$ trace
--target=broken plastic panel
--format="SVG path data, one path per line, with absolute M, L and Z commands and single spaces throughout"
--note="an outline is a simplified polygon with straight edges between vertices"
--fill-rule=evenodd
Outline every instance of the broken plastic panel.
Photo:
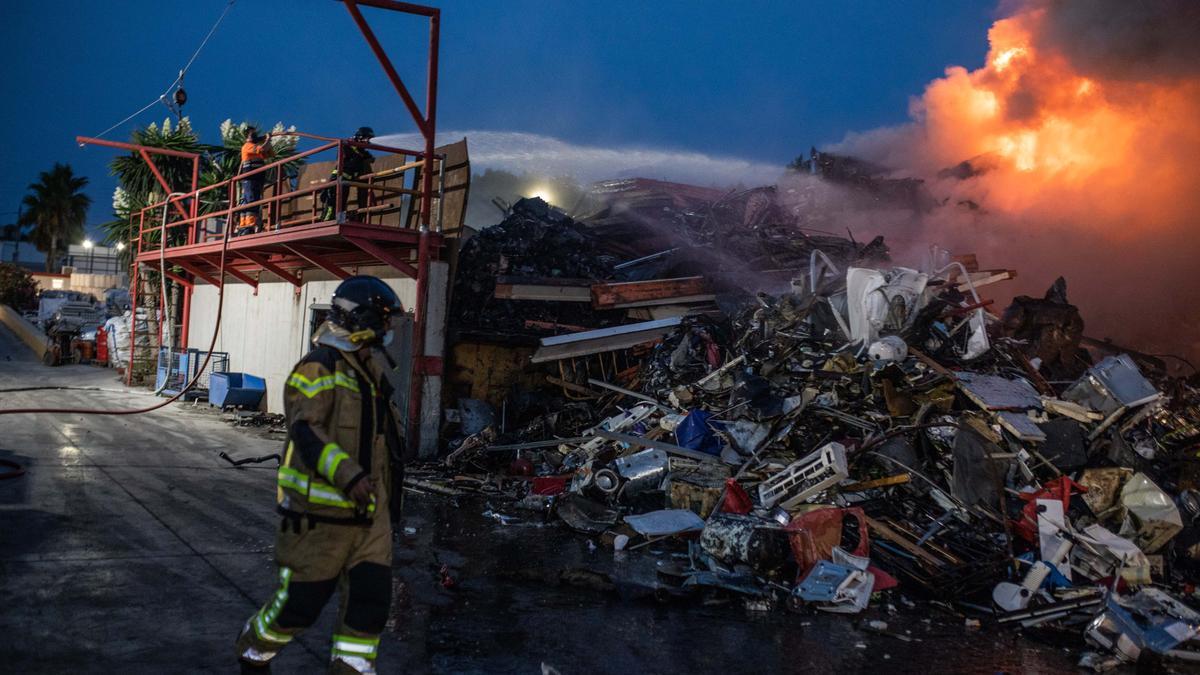
M 1121 491 L 1120 502 L 1126 513 L 1119 535 L 1132 539 L 1145 553 L 1155 553 L 1183 529 L 1183 522 L 1179 511 L 1171 497 L 1161 489 L 1143 473 L 1137 473 L 1127 481 Z
M 1076 402 L 1088 408 L 1109 415 L 1123 408 L 1134 408 L 1156 400 L 1162 396 L 1149 381 L 1144 378 L 1136 365 L 1128 355 L 1122 354 L 1118 356 L 1109 356 L 1093 367 L 1064 393 L 1063 399 Z
M 965 395 L 982 408 L 986 410 L 1024 410 L 1041 408 L 1041 398 L 1033 386 L 1023 379 L 1010 379 L 999 376 L 963 371 L 956 374 L 958 385 Z
M 793 589 L 793 594 L 796 598 L 816 605 L 818 609 L 838 613 L 858 613 L 867 607 L 874 584 L 874 577 L 866 571 L 822 560 L 810 572 L 801 583 Z
M 759 485 L 759 500 L 763 507 L 769 508 L 779 503 L 784 509 L 789 509 L 820 493 L 848 477 L 845 446 L 836 442 L 831 442 L 772 476 Z
M 629 515 L 625 517 L 625 522 L 641 535 L 649 537 L 666 536 L 687 532 L 703 530 L 706 522 L 690 510 L 670 509 L 651 512 L 638 515 Z

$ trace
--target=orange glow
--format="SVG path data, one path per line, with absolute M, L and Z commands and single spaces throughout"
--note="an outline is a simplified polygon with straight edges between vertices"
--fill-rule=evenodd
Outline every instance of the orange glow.
M 922 218 L 917 231 L 908 221 L 895 225 L 896 236 L 930 241 L 1022 271 L 1007 292 L 1038 296 L 1059 273 L 1069 280 L 1071 298 L 1084 313 L 1089 335 L 1108 337 L 1135 348 L 1200 357 L 1200 285 L 1193 283 L 1200 245 L 1200 67 L 1133 48 L 1142 45 L 1178 45 L 1179 38 L 1155 21 L 1116 25 L 1087 11 L 1089 1 L 1009 0 L 1014 13 L 995 22 L 988 32 L 989 51 L 980 68 L 949 67 L 910 103 L 910 123 L 850 135 L 832 150 L 870 160 L 894 169 L 896 175 L 919 178 L 938 207 Z M 1129 3 L 1134 16 L 1152 16 L 1137 3 Z M 972 172 L 946 172 L 966 161 Z
M 992 66 L 997 72 L 1001 72 L 1008 68 L 1014 59 L 1027 53 L 1027 50 L 1023 47 L 1010 47 L 998 53 L 991 61 Z
M 1130 192 L 1168 194 L 1183 190 L 1189 172 L 1163 173 L 1164 157 L 1147 153 L 1151 146 L 1174 154 L 1199 142 L 1197 82 L 1157 83 L 1105 80 L 1093 73 L 1082 74 L 1040 34 L 1044 10 L 1034 9 L 997 21 L 988 32 L 990 48 L 983 67 L 972 71 L 959 67 L 948 68 L 944 77 L 930 83 L 922 97 L 913 104 L 914 119 L 921 132 L 892 149 L 912 169 L 931 173 L 967 159 L 987 157 L 990 170 L 980 184 L 990 210 L 1016 216 L 1048 216 L 1059 222 L 1120 222 L 1124 228 L 1133 217 L 1149 226 L 1165 218 L 1146 216 L 1167 202 L 1130 201 Z M 1109 233 L 1121 237 L 1132 232 L 1113 226 Z M 1150 174 L 1156 175 L 1154 186 L 1140 184 Z M 887 139 L 887 134 L 865 138 Z M 962 186 L 948 188 L 961 193 Z

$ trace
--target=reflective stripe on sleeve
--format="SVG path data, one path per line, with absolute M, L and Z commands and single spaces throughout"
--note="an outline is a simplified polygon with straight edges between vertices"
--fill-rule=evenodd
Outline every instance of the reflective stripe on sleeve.
M 309 480 L 307 476 L 301 472 L 286 466 L 281 466 L 278 470 L 277 477 L 278 486 L 291 489 L 301 494 L 307 494 L 309 487 Z
M 312 481 L 309 485 L 308 500 L 311 503 L 350 509 L 356 508 L 354 502 L 346 498 L 342 492 L 333 486 L 321 481 Z M 374 513 L 376 500 L 373 494 L 367 509 L 367 513 Z
M 309 502 L 319 504 L 344 508 L 354 508 L 354 503 L 346 498 L 339 490 L 323 483 L 311 483 L 309 488 L 308 497 Z
M 318 460 L 318 472 L 333 484 L 337 469 L 341 462 L 349 458 L 349 456 L 337 443 L 330 443 L 325 445 Z

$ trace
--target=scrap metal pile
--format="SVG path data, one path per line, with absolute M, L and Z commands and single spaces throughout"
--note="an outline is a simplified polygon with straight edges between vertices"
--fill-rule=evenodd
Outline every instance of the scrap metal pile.
M 543 518 L 560 522 L 616 551 L 676 549 L 681 555 L 659 566 L 659 590 L 674 596 L 725 594 L 757 607 L 859 613 L 872 604 L 902 604 L 919 597 L 968 616 L 1036 632 L 1074 635 L 1087 650 L 1081 663 L 1099 669 L 1158 656 L 1200 661 L 1200 614 L 1194 611 L 1196 570 L 1200 568 L 1200 393 L 1197 379 L 1169 377 L 1162 360 L 1132 352 L 1102 351 L 1083 337 L 1083 324 L 1061 278 L 1042 298 L 1019 297 L 998 317 L 978 290 L 1012 273 L 977 271 L 968 256 L 926 271 L 893 266 L 874 254 L 865 265 L 862 246 L 843 239 L 840 246 L 813 247 L 785 293 L 744 293 L 658 319 L 542 339 L 535 365 L 594 356 L 598 350 L 634 350 L 634 366 L 607 369 L 567 368 L 557 381 L 581 399 L 512 426 L 487 417 L 452 442 L 441 479 L 414 476 L 409 484 L 454 494 L 469 490 L 486 495 L 496 520 Z

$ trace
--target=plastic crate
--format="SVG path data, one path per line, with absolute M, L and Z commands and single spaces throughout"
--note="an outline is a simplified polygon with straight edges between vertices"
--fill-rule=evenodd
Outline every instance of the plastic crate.
M 228 370 L 229 356 L 227 352 L 213 352 L 211 358 L 197 378 L 198 369 L 205 364 L 206 351 L 197 349 L 179 350 L 173 352 L 160 348 L 158 358 L 156 389 L 162 389 L 162 394 L 175 395 L 194 378 L 197 382 L 189 393 L 189 399 L 194 395 L 203 398 L 209 389 L 211 375 L 215 373 L 222 373 Z
M 238 407 L 254 409 L 258 408 L 266 389 L 264 379 L 250 374 L 242 373 L 212 373 L 209 384 L 209 403 L 222 408 L 231 407 Z

